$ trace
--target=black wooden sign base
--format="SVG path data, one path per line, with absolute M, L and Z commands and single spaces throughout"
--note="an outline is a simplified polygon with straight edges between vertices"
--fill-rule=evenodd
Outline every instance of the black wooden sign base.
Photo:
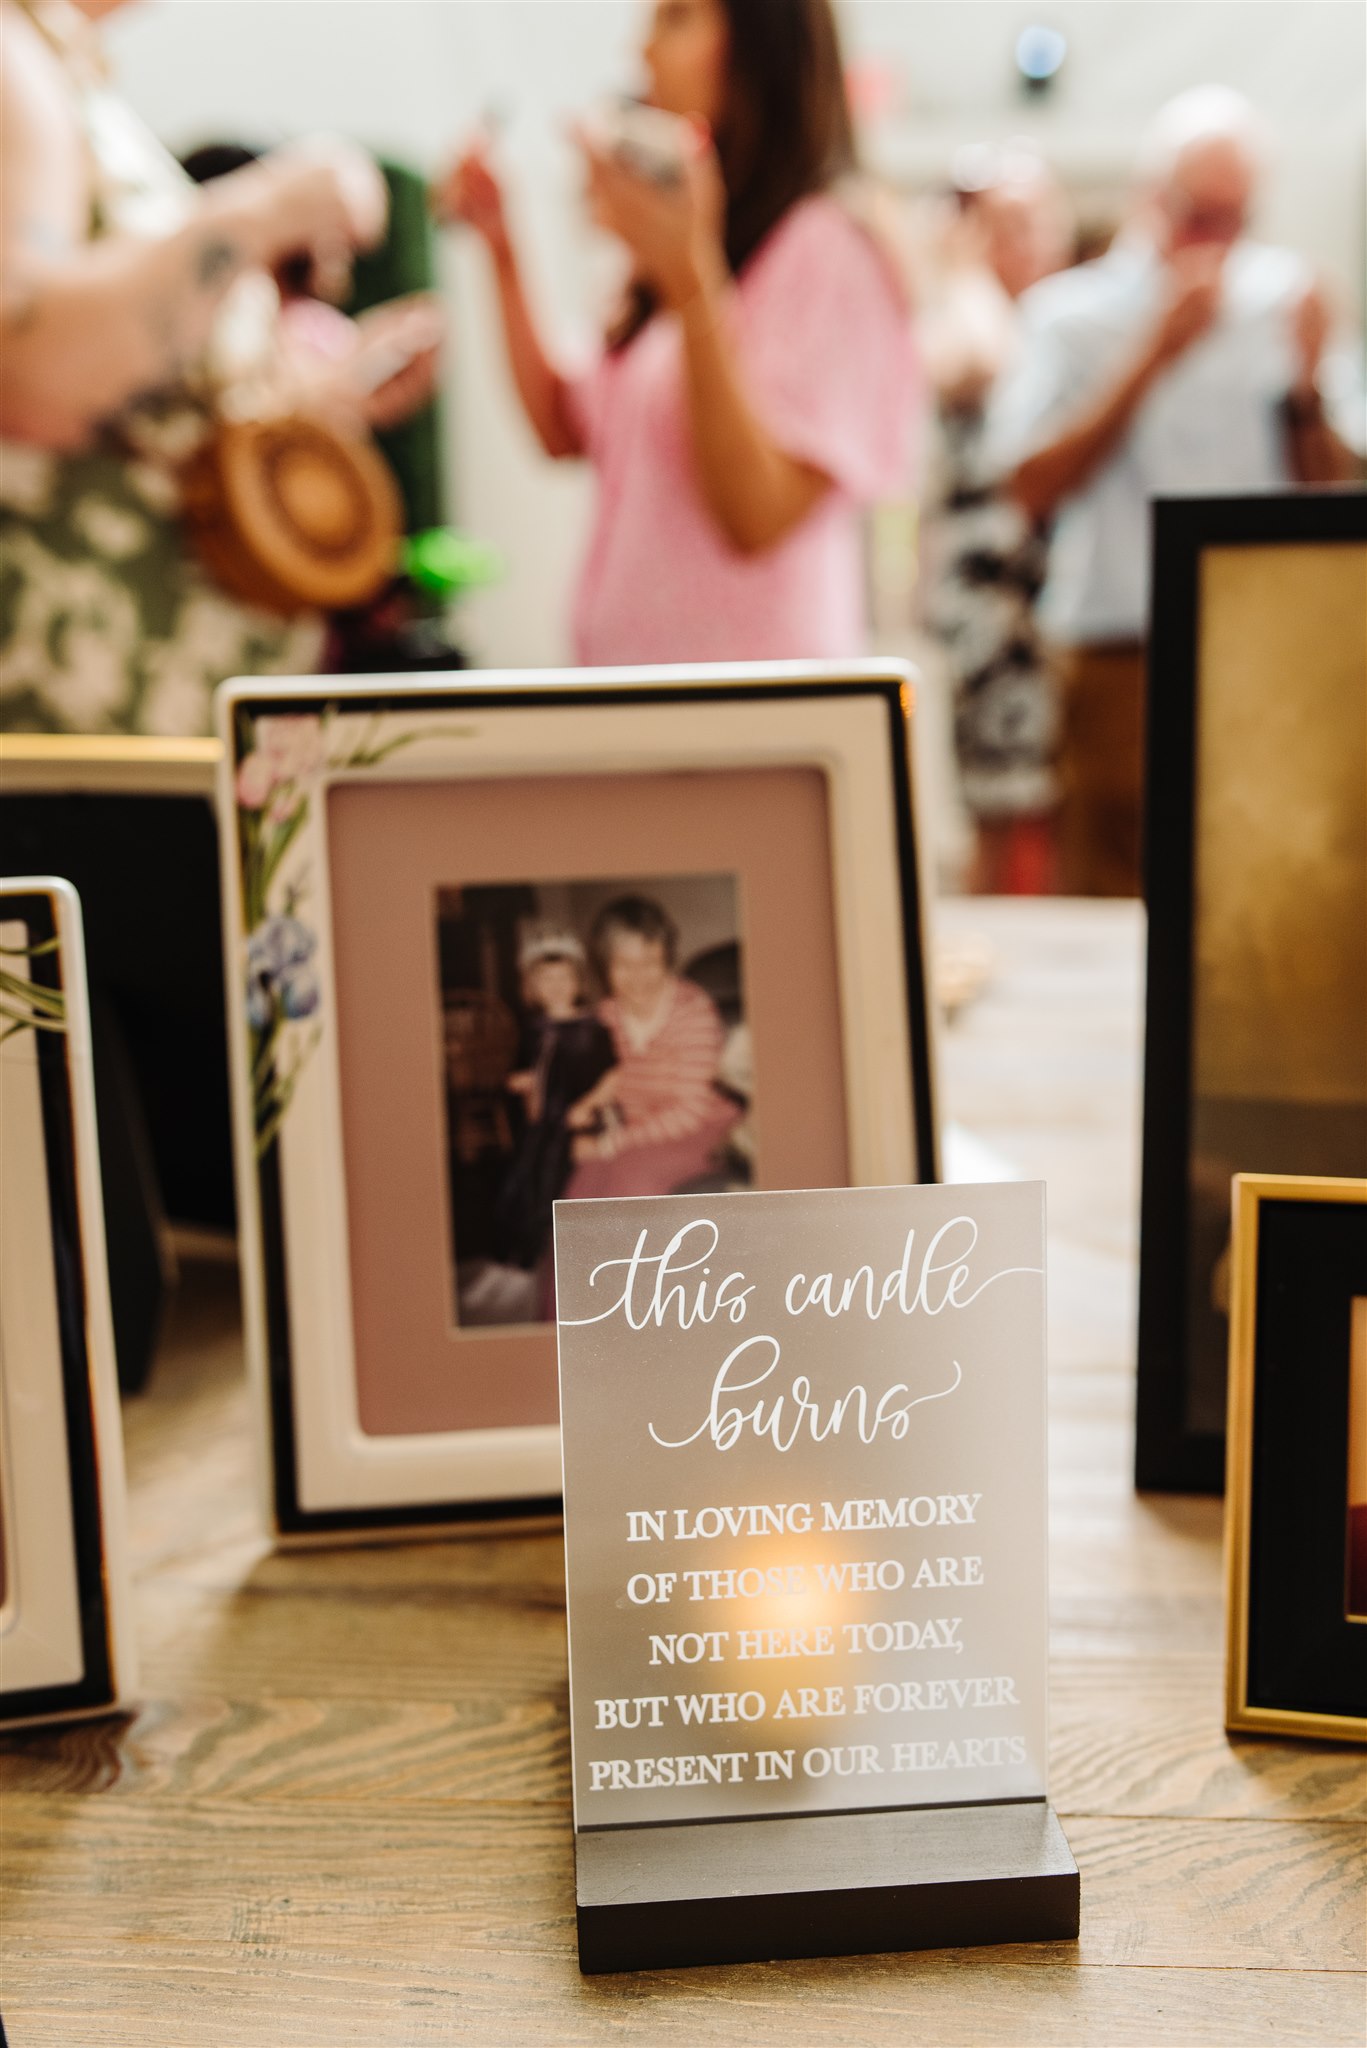
M 1077 1938 L 1079 1922 L 1079 1873 L 1055 1813 L 1043 1800 L 1019 1803 L 588 1830 L 576 1835 L 577 1920 L 581 1972 L 591 1974 L 697 1965 Z

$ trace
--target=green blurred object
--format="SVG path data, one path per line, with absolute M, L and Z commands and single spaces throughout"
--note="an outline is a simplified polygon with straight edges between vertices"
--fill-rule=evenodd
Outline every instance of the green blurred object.
M 413 170 L 394 162 L 379 162 L 389 189 L 389 226 L 384 240 L 376 249 L 359 254 L 355 260 L 352 294 L 343 310 L 354 315 L 398 297 L 435 288 L 436 276 L 434 231 L 428 207 L 426 180 Z M 396 475 L 404 502 L 406 531 L 412 535 L 442 525 L 446 511 L 441 455 L 442 437 L 440 401 L 436 399 L 401 424 L 376 436 Z
M 448 527 L 434 527 L 412 535 L 403 544 L 401 559 L 404 573 L 418 589 L 452 603 L 469 590 L 486 587 L 500 579 L 504 565 L 495 550 Z

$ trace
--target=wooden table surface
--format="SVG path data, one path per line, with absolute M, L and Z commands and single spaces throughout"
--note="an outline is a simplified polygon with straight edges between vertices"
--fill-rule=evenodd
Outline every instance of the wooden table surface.
M 1217 1501 L 1135 1496 L 1130 1483 L 1142 926 L 1134 906 L 972 903 L 946 907 L 940 930 L 990 947 L 992 981 L 942 1039 L 940 1075 L 944 1114 L 1023 1173 L 1051 1185 L 1052 1793 L 1082 1871 L 1081 1942 L 581 1980 L 575 1960 L 561 1542 L 555 1534 L 274 1555 L 255 1531 L 234 1274 L 198 1268 L 178 1298 L 149 1393 L 125 1405 L 144 1703 L 131 1719 L 9 1738 L 0 1748 L 4 2012 L 11 2048 L 382 2048 L 395 2044 L 743 2043 L 852 2048 L 868 2043 L 1361 2044 L 1365 2031 L 1362 1863 L 1367 1780 L 1361 1751 L 1226 1737 L 1221 1724 L 1222 1595 Z

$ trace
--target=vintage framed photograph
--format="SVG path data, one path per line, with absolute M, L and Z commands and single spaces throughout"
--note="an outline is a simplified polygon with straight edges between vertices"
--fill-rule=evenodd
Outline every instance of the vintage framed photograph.
M 1230 1257 L 1228 1187 L 1235 1172 L 1349 1176 L 1367 1174 L 1367 510 L 1367 494 L 1347 490 L 1159 503 L 1155 517 L 1147 827 L 1148 960 L 1136 1459 L 1139 1487 L 1218 1493 L 1223 1483 Z
M 134 1684 L 121 1427 L 106 1266 L 79 899 L 65 880 L 27 878 L 0 882 L 0 1727 L 103 1713 L 127 1701 Z
M 1226 1723 L 1230 1730 L 1367 1742 L 1367 1180 L 1240 1174 L 1234 1182 L 1228 1469 L 1226 1521 L 1228 1582 Z
M 231 685 L 220 695 L 226 946 L 249 1353 L 259 1397 L 268 1516 L 278 1536 L 303 1540 L 559 1511 L 552 1203 L 560 1197 L 899 1183 L 937 1178 L 922 913 L 909 770 L 911 678 L 897 663 L 846 667 L 488 674 L 389 682 Z

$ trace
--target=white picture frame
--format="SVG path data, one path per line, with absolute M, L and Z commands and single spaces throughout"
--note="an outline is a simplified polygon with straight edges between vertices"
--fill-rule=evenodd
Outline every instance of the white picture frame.
M 417 794 L 497 787 L 514 807 L 577 777 L 725 776 L 770 770 L 818 771 L 825 793 L 838 1013 L 839 1075 L 812 1077 L 839 1095 L 850 1185 L 893 1184 L 938 1178 L 926 966 L 925 917 L 911 796 L 910 736 L 914 678 L 904 664 L 772 665 L 696 669 L 591 670 L 235 682 L 218 692 L 220 843 L 246 1338 L 261 1458 L 262 1507 L 269 1529 L 282 1542 L 428 1534 L 432 1528 L 559 1513 L 560 1436 L 554 1419 L 554 1323 L 544 1333 L 550 1408 L 543 1420 L 502 1427 L 387 1429 L 362 1427 L 340 1042 L 353 1028 L 341 1019 L 330 813 L 352 785 L 402 786 Z M 272 943 L 308 956 L 270 970 L 277 978 L 263 1007 L 261 965 Z M 404 1016 L 429 994 L 404 985 L 391 996 Z M 295 973 L 293 1016 L 283 1014 L 280 973 Z M 441 1061 L 440 1041 L 418 1045 L 418 1065 Z M 782 993 L 791 1004 L 802 998 L 800 978 Z M 366 935 L 381 960 L 384 933 Z
M 80 905 L 69 883 L 47 876 L 0 881 L 0 1390 L 0 1519 L 3 1523 L 3 1596 L 0 1600 L 0 1724 L 7 1728 L 105 1713 L 128 1703 L 136 1684 L 120 1410 L 109 1298 Z

